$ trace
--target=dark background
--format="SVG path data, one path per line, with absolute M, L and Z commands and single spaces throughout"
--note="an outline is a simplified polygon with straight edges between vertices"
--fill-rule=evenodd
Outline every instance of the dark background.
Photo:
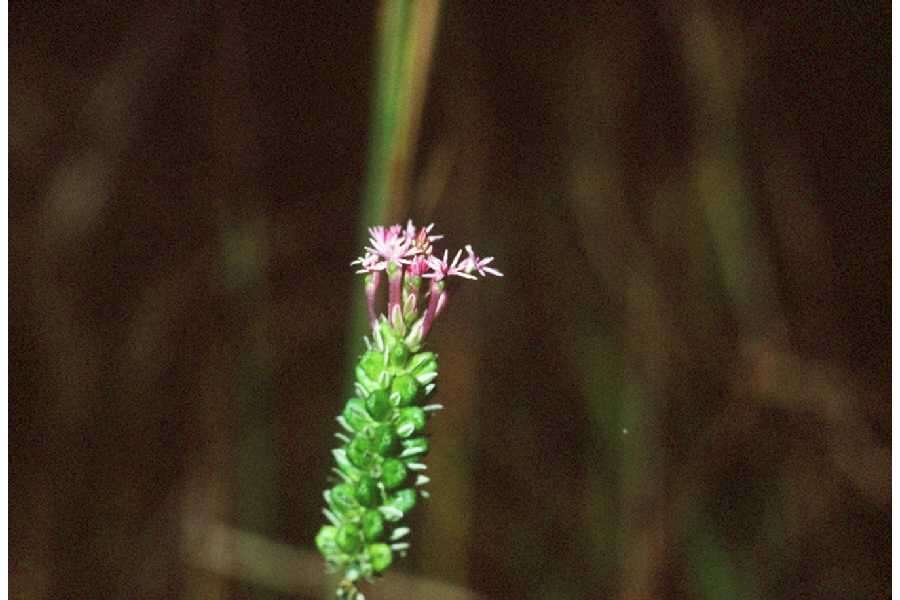
M 413 168 L 409 217 L 436 225 L 453 249 L 470 241 L 507 276 L 460 288 L 429 339 L 442 358 L 440 400 L 449 408 L 433 421 L 432 499 L 416 510 L 412 554 L 369 597 L 610 598 L 877 598 L 890 596 L 890 11 L 888 3 L 697 3 L 599 3 L 547 7 L 545 2 L 448 2 L 441 17 Z M 10 589 L 14 598 L 306 598 L 328 593 L 313 546 L 348 363 L 360 342 L 346 335 L 355 300 L 351 290 L 369 131 L 377 7 L 353 3 L 12 3 L 9 9 L 9 311 Z

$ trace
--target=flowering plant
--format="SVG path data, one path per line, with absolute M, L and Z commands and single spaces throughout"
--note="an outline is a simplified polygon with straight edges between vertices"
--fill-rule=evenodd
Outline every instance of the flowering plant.
M 343 600 L 362 600 L 356 584 L 360 578 L 371 579 L 387 570 L 396 555 L 405 555 L 410 543 L 404 541 L 411 531 L 401 523 L 420 497 L 429 497 L 423 486 L 429 482 L 422 460 L 429 448 L 428 438 L 423 435 L 427 417 L 443 407 L 438 404 L 422 405 L 422 400 L 434 392 L 438 369 L 437 354 L 423 350 L 424 341 L 435 320 L 447 305 L 450 278 L 470 279 L 503 274 L 489 266 L 494 257 L 479 258 L 469 244 L 449 261 L 449 252 L 438 255 L 431 244 L 444 236 L 432 235 L 433 224 L 418 229 L 410 220 L 406 226 L 370 227 L 370 239 L 364 255 L 350 264 L 358 266 L 357 273 L 364 274 L 371 338 L 364 338 L 366 349 L 355 368 L 355 397 L 349 399 L 337 420 L 343 431 L 336 434 L 342 445 L 334 450 L 336 484 L 324 492 L 326 524 L 317 535 L 316 544 L 330 566 L 343 574 L 336 596 Z M 385 311 L 379 311 L 378 292 L 387 277 L 387 301 Z

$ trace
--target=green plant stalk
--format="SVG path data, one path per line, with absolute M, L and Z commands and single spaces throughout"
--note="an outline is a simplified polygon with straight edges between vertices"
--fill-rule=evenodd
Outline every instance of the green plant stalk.
M 397 123 L 408 120 L 407 103 L 403 102 L 404 92 L 409 86 L 408 70 L 403 60 L 408 44 L 408 25 L 411 0 L 384 0 L 380 7 L 378 19 L 376 59 L 371 111 L 372 130 L 370 136 L 365 184 L 361 204 L 360 218 L 356 234 L 358 245 L 363 246 L 367 238 L 369 224 L 387 221 L 390 213 L 392 158 L 399 140 Z M 348 335 L 349 340 L 359 340 L 366 328 L 366 322 L 361 281 L 355 281 L 352 297 L 357 298 L 352 313 Z M 345 393 L 351 393 L 352 383 L 349 378 Z M 346 363 L 353 361 L 351 353 Z
M 373 339 L 365 339 L 368 350 L 360 357 L 355 369 L 355 396 L 349 399 L 337 421 L 343 431 L 336 434 L 341 443 L 333 452 L 336 464 L 333 469 L 335 484 L 324 492 L 326 507 L 323 512 L 330 523 L 321 528 L 316 538 L 316 545 L 331 567 L 341 573 L 337 597 L 343 600 L 355 600 L 362 597 L 355 584 L 361 579 L 371 579 L 385 571 L 392 563 L 396 554 L 404 555 L 410 544 L 405 539 L 410 530 L 403 522 L 419 498 L 428 495 L 421 487 L 429 482 L 422 460 L 429 448 L 428 440 L 423 434 L 428 415 L 442 407 L 435 404 L 422 406 L 424 399 L 434 391 L 437 374 L 437 355 L 422 350 L 421 328 L 406 335 L 406 324 L 400 322 L 393 326 L 383 315 L 373 331 Z

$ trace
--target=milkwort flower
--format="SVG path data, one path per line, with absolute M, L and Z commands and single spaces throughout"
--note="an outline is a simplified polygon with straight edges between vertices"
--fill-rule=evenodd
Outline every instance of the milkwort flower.
M 351 263 L 364 278 L 372 336 L 365 339 L 367 350 L 356 365 L 356 397 L 350 398 L 337 420 L 343 431 L 336 434 L 342 445 L 334 450 L 336 483 L 324 493 L 326 507 L 323 511 L 329 522 L 319 532 L 315 542 L 330 566 L 343 573 L 337 596 L 343 600 L 359 600 L 362 596 L 355 586 L 360 578 L 370 579 L 386 571 L 396 554 L 404 555 L 410 544 L 404 540 L 410 529 L 401 523 L 420 497 L 429 497 L 423 486 L 429 482 L 422 460 L 430 445 L 423 431 L 428 416 L 443 407 L 438 404 L 420 405 L 423 398 L 434 392 L 438 366 L 436 354 L 422 350 L 425 336 L 446 305 L 451 277 L 473 280 L 489 275 L 503 276 L 489 265 L 494 258 L 479 258 L 468 244 L 465 259 L 461 249 L 450 262 L 448 250 L 439 255 L 432 244 L 444 236 L 432 234 L 433 224 L 419 228 L 410 220 L 405 227 L 399 225 L 372 227 L 364 255 Z M 377 310 L 379 286 L 385 274 L 388 280 L 387 308 L 384 312 Z M 430 281 L 423 291 L 423 280 Z

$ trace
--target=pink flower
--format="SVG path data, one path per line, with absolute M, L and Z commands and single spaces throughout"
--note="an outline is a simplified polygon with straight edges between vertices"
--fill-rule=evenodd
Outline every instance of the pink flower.
M 435 254 L 432 243 L 444 236 L 430 234 L 435 224 L 419 228 L 410 219 L 406 225 L 378 226 L 369 228 L 369 245 L 365 247 L 365 254 L 350 264 L 358 266 L 357 273 L 367 274 L 365 289 L 370 322 L 376 328 L 380 318 L 388 321 L 392 327 L 401 332 L 410 327 L 410 338 L 418 346 L 448 302 L 451 291 L 445 280 L 452 276 L 476 280 L 476 273 L 482 277 L 489 275 L 504 276 L 498 270 L 490 266 L 494 257 L 479 258 L 469 244 L 465 246 L 466 258 L 460 249 L 450 261 L 448 251 L 444 251 L 442 256 Z M 387 310 L 379 315 L 376 310 L 377 296 L 385 275 L 387 279 Z M 427 292 L 421 290 L 421 278 L 430 279 Z
M 475 254 L 471 245 L 466 245 L 465 248 L 468 254 L 468 256 L 460 266 L 465 269 L 467 273 L 476 271 L 483 277 L 489 274 L 502 277 L 504 275 L 494 268 L 486 266 L 494 260 L 494 257 L 479 258 Z
M 361 268 L 356 271 L 357 274 L 372 273 L 377 271 L 384 270 L 385 266 L 379 266 L 379 258 L 378 254 L 368 253 L 349 264 L 354 265 L 360 265 Z
M 428 256 L 432 254 L 432 242 L 443 238 L 443 235 L 429 235 L 434 226 L 433 222 L 426 227 L 416 228 L 411 219 L 407 222 L 406 231 L 406 238 L 411 241 L 418 254 Z
M 428 257 L 428 266 L 433 270 L 423 276 L 429 278 L 435 281 L 440 281 L 449 276 L 458 276 L 473 280 L 477 278 L 466 271 L 467 260 L 459 263 L 462 251 L 458 251 L 452 262 L 448 263 L 448 253 L 446 249 L 442 259 L 432 255 Z
M 416 254 L 416 250 L 412 245 L 412 241 L 405 236 L 400 225 L 394 225 L 388 228 L 381 226 L 372 227 L 369 229 L 370 235 L 370 246 L 366 247 L 367 253 L 376 255 L 379 260 L 370 266 L 370 270 L 385 270 L 389 264 L 401 265 L 409 262 L 408 258 Z
M 406 268 L 406 275 L 413 277 L 422 277 L 427 271 L 429 267 L 428 258 L 422 255 L 418 255 L 412 258 Z

